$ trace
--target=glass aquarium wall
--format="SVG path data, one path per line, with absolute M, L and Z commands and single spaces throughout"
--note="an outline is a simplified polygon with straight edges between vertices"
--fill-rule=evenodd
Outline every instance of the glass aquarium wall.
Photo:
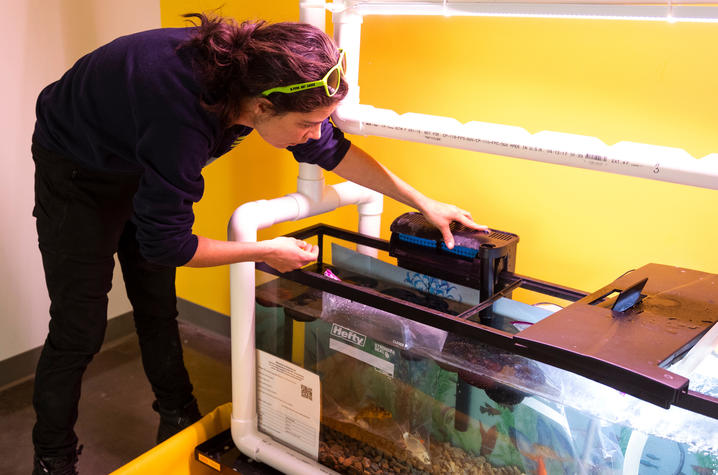
M 281 359 L 319 377 L 319 389 L 301 397 L 319 398 L 321 410 L 316 457 L 320 463 L 339 473 L 497 474 L 718 474 L 718 421 L 679 408 L 663 409 L 572 373 L 472 340 L 466 336 L 447 332 L 282 278 L 271 278 L 256 287 L 256 350 Z M 456 315 L 480 301 L 477 291 L 406 270 L 335 245 L 331 247 L 331 265 L 325 262 L 318 271 L 329 277 L 374 289 L 390 296 Z M 496 326 L 515 333 L 553 313 L 551 307 L 530 305 L 503 298 L 492 305 Z M 718 354 L 714 345 L 691 371 L 691 379 L 703 393 L 718 396 Z

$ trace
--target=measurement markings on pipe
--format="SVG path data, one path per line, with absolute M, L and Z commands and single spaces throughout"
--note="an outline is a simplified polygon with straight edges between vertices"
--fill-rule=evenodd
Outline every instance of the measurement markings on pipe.
M 550 162 L 572 166 L 576 166 L 578 162 L 582 162 L 585 167 L 595 169 L 604 169 L 604 171 L 633 169 L 632 174 L 639 173 L 634 169 L 643 168 L 650 171 L 654 174 L 662 173 L 662 169 L 658 164 L 648 166 L 644 164 L 636 163 L 623 159 L 619 159 L 596 153 L 571 151 L 558 149 L 546 148 L 537 145 L 514 143 L 491 139 L 484 139 L 465 135 L 445 133 L 429 130 L 369 122 L 365 122 L 366 127 L 378 129 L 389 130 L 402 133 L 406 136 L 413 136 L 417 139 L 422 138 L 427 141 L 433 142 L 438 145 L 468 147 L 491 146 L 510 150 L 506 155 L 512 156 L 516 153 L 523 154 L 535 154 L 548 155 L 554 157 Z

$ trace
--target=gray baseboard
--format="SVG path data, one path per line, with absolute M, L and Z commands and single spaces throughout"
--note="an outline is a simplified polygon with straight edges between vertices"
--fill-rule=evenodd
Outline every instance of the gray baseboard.
M 230 337 L 230 320 L 228 316 L 183 299 L 178 299 L 179 320 L 224 336 Z M 0 361 L 0 391 L 8 387 L 32 378 L 42 350 L 41 346 Z M 131 311 L 108 320 L 104 343 L 106 346 L 114 341 L 134 333 L 134 324 Z
M 37 347 L 4 360 L 0 362 L 0 391 L 1 391 L 12 385 L 23 382 L 32 377 L 40 355 L 41 347 Z
M 189 301 L 182 299 L 178 299 L 178 304 L 179 320 L 183 321 L 226 337 L 230 337 L 230 320 L 229 316 L 215 311 Z

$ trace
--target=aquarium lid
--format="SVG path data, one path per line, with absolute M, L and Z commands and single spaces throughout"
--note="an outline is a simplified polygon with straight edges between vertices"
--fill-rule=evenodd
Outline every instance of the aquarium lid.
M 610 284 L 570 305 L 514 336 L 516 342 L 526 347 L 533 354 L 546 356 L 553 364 L 597 380 L 666 408 L 687 394 L 689 380 L 664 368 L 682 356 L 704 334 L 718 321 L 718 275 L 688 269 L 656 264 L 649 264 L 623 275 Z

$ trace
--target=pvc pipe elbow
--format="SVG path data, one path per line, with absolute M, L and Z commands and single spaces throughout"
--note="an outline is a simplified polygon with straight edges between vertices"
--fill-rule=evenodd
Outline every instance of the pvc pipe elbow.
M 339 200 L 338 206 L 342 206 L 355 204 L 359 206 L 359 215 L 372 215 L 381 214 L 383 207 L 383 196 L 379 193 L 352 182 L 347 181 L 328 187 L 336 192 Z
M 333 12 L 332 15 L 332 21 L 335 26 L 339 26 L 340 28 L 346 25 L 362 25 L 364 15 L 359 12 L 350 2 L 342 2 L 345 4 L 340 7 L 332 7 Z
M 351 117 L 347 113 L 347 105 L 341 102 L 335 110 L 331 117 L 336 126 L 344 132 L 356 135 L 364 135 L 361 133 L 362 127 L 361 121 Z M 357 117 L 355 113 L 353 117 Z
M 231 421 L 231 433 L 233 441 L 240 451 L 249 457 L 256 460 L 259 452 L 261 441 L 257 436 L 257 419 L 247 420 L 238 419 L 232 416 Z
M 232 418 L 231 425 L 231 432 L 233 440 L 238 449 L 253 459 L 270 465 L 284 473 L 291 475 L 316 475 L 320 473 L 331 474 L 338 474 L 332 470 L 317 464 L 314 460 L 287 448 L 256 431 L 256 421 L 248 421 Z
M 297 216 L 293 219 L 300 219 L 321 214 L 332 211 L 340 206 L 340 200 L 337 194 L 332 187 L 324 187 L 320 190 L 315 190 L 320 196 L 309 196 L 303 193 L 295 193 L 291 195 L 296 201 L 298 210 Z
M 259 204 L 255 201 L 245 203 L 236 208 L 229 220 L 228 227 L 228 239 L 234 241 L 246 241 L 246 229 L 255 229 L 255 234 L 258 227 L 257 217 Z
M 228 235 L 230 240 L 241 241 L 250 240 L 242 236 L 253 236 L 256 240 L 256 231 L 270 226 L 278 222 L 295 220 L 299 218 L 300 214 L 300 194 L 295 193 L 270 200 L 261 200 L 245 203 L 237 208 L 232 215 L 229 224 Z
M 383 212 L 383 195 L 379 193 L 372 190 L 368 190 L 367 199 L 358 204 L 358 212 L 360 216 L 380 216 Z
M 370 117 L 374 107 L 350 102 L 346 100 L 339 104 L 332 115 L 332 119 L 338 128 L 340 128 L 343 132 L 356 135 L 367 135 L 362 117 Z
M 359 215 L 379 215 L 382 211 L 383 195 L 350 182 L 346 182 L 331 186 L 324 186 L 320 189 L 316 189 L 316 185 L 312 186 L 312 196 L 304 193 L 294 193 L 270 200 L 260 200 L 243 204 L 236 209 L 230 219 L 228 229 L 228 236 L 230 240 L 239 241 L 256 241 L 256 230 L 265 228 L 279 222 L 295 220 L 328 212 L 345 205 L 356 204 L 360 206 Z

